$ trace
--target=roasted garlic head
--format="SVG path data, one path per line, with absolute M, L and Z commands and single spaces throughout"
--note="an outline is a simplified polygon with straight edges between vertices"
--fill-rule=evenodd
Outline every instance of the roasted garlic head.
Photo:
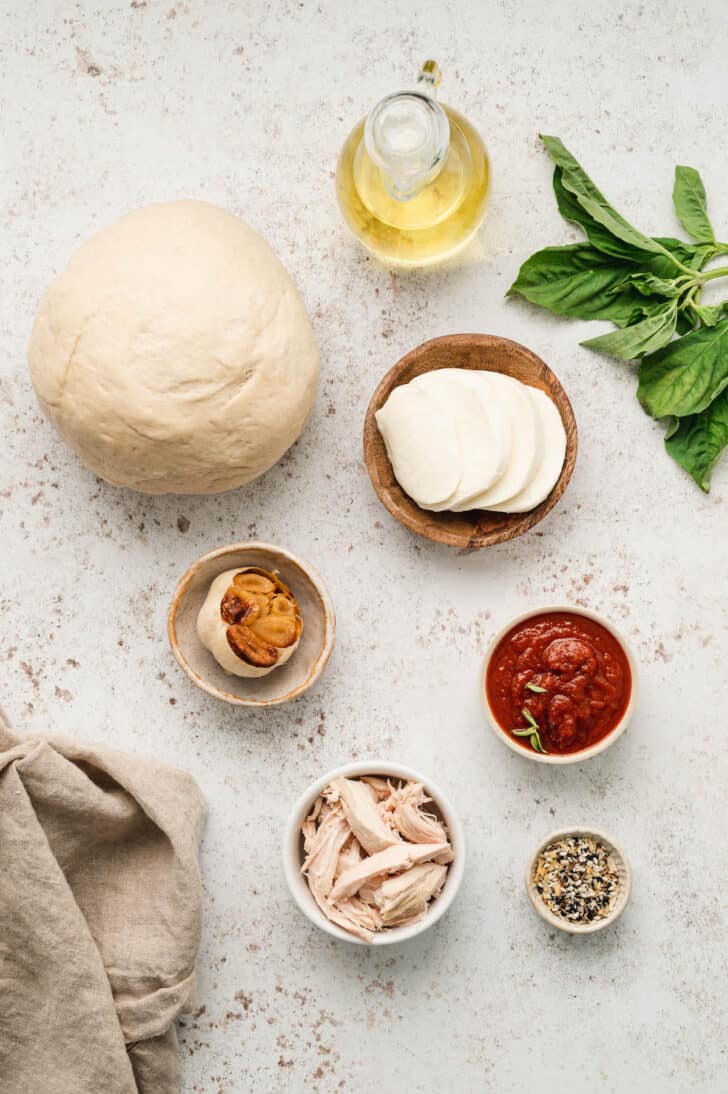
M 247 677 L 264 675 L 289 660 L 300 640 L 303 624 L 298 604 L 293 594 L 275 573 L 253 567 L 224 572 L 213 581 L 196 621 L 199 639 L 228 673 Z

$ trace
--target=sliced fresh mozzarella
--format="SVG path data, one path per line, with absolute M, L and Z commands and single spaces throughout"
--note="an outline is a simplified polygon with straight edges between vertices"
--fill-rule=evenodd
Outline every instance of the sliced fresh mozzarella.
M 462 469 L 460 447 L 454 421 L 449 413 L 430 392 L 406 384 L 394 389 L 384 405 L 376 414 L 377 425 L 384 441 L 395 476 L 403 490 L 422 508 L 430 508 L 448 500 L 458 487 Z
M 541 458 L 543 441 L 540 418 L 536 410 L 535 404 L 529 397 L 527 387 L 511 377 L 496 372 L 480 373 L 486 398 L 495 412 L 499 412 L 510 421 L 512 436 L 509 461 L 503 473 L 495 483 L 486 490 L 452 507 L 457 511 L 472 509 L 490 509 L 509 499 L 525 488 L 533 476 Z
M 543 453 L 534 476 L 522 490 L 506 501 L 490 506 L 494 510 L 502 512 L 527 512 L 539 505 L 550 493 L 561 474 L 566 450 L 566 435 L 560 413 L 548 395 L 538 389 L 527 387 L 527 392 L 535 407 L 540 419 L 543 437 Z
M 449 414 L 454 423 L 460 446 L 462 471 L 460 481 L 454 494 L 434 508 L 449 509 L 484 491 L 498 480 L 504 472 L 510 453 L 510 423 L 501 413 L 495 412 L 492 401 L 482 397 L 483 385 L 478 382 L 480 374 L 474 374 L 471 369 L 437 369 L 423 374 L 412 381 L 412 387 L 430 393 L 444 412 Z

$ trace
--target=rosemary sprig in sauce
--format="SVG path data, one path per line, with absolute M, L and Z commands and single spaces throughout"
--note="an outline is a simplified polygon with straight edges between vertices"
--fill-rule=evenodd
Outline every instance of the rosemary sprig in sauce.
M 519 737 L 529 737 L 529 742 L 534 751 L 544 754 L 548 754 L 544 748 L 541 741 L 539 731 L 539 726 L 529 709 L 525 707 L 521 709 L 521 713 L 527 723 L 527 728 L 518 730 L 514 728 L 513 735 Z

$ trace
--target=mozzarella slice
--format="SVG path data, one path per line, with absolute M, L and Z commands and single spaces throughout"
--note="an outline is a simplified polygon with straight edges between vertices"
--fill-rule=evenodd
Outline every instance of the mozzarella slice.
M 448 500 L 458 487 L 462 470 L 460 446 L 454 421 L 438 400 L 429 392 L 407 384 L 394 389 L 384 405 L 375 415 L 396 479 L 404 491 L 422 508 L 431 508 Z
M 492 509 L 511 498 L 524 489 L 532 478 L 541 459 L 543 442 L 541 420 L 534 403 L 529 397 L 527 387 L 511 377 L 495 372 L 479 373 L 485 394 L 494 413 L 499 413 L 509 420 L 511 431 L 511 445 L 508 463 L 502 475 L 486 490 L 454 506 L 454 511 L 463 511 L 471 509 Z
M 478 379 L 483 376 L 466 369 L 438 369 L 421 375 L 411 382 L 412 388 L 430 393 L 445 413 L 449 414 L 454 423 L 460 447 L 462 473 L 455 493 L 434 508 L 449 509 L 481 493 L 496 482 L 503 475 L 509 457 L 511 439 L 510 422 L 500 413 L 495 413 L 492 401 L 483 397 L 484 386 Z
M 491 506 L 493 510 L 501 512 L 526 512 L 536 507 L 549 495 L 561 473 L 566 451 L 566 434 L 559 411 L 547 394 L 529 386 L 526 390 L 535 407 L 540 420 L 543 437 L 543 449 L 541 459 L 532 478 L 522 490 L 507 500 Z

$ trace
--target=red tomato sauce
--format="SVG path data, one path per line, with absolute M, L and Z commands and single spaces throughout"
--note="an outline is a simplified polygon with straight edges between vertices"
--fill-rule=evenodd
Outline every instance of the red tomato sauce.
M 624 714 L 630 699 L 632 680 L 627 656 L 617 639 L 598 622 L 575 613 L 549 612 L 530 617 L 513 627 L 497 645 L 488 665 L 485 686 L 490 707 L 500 726 L 527 751 L 533 747 L 528 736 L 515 736 L 513 730 L 524 730 L 529 723 L 522 710 L 528 710 L 536 723 L 543 748 L 553 754 L 574 753 L 593 746 L 615 728 Z M 527 687 L 528 683 L 544 690 L 536 692 Z

